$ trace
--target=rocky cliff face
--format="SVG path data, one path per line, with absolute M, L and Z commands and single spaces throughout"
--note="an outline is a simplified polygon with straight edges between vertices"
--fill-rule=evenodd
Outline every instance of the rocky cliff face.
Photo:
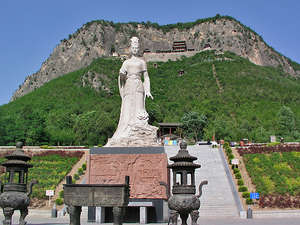
M 300 76 L 300 71 L 295 71 L 291 65 L 289 60 L 275 51 L 264 42 L 258 35 L 235 20 L 224 17 L 221 17 L 213 20 L 197 23 L 187 29 L 172 28 L 166 32 L 164 29 L 146 24 L 115 24 L 103 21 L 96 21 L 86 24 L 73 34 L 69 36 L 69 40 L 63 39 L 60 44 L 56 46 L 53 52 L 50 56 L 43 64 L 38 72 L 27 77 L 24 82 L 14 94 L 12 100 L 24 95 L 43 85 L 45 83 L 66 73 L 76 70 L 89 64 L 97 57 L 107 56 L 111 56 L 114 52 L 121 56 L 129 54 L 129 39 L 133 36 L 138 36 L 142 44 L 142 49 L 148 49 L 152 52 L 159 50 L 170 50 L 174 41 L 186 41 L 188 48 L 196 51 L 200 51 L 208 47 L 220 51 L 230 51 L 249 60 L 258 65 L 280 67 L 287 73 L 293 76 Z

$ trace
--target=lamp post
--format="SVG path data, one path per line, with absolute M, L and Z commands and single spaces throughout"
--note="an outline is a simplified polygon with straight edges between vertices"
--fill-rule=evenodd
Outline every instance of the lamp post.
M 28 177 L 28 170 L 33 165 L 26 163 L 32 158 L 26 155 L 25 155 L 23 149 L 22 151 L 23 143 L 19 141 L 16 145 L 16 150 L 11 154 L 4 157 L 8 160 L 1 164 L 6 168 L 6 171 L 4 185 L 1 184 L 0 206 L 3 210 L 5 218 L 2 225 L 11 225 L 12 220 L 12 216 L 15 210 L 20 210 L 20 214 L 19 225 L 25 225 L 26 221 L 24 220 L 28 213 L 28 208 L 30 201 L 30 196 L 32 192 L 32 186 L 38 182 L 35 179 L 30 182 L 29 188 L 27 187 Z

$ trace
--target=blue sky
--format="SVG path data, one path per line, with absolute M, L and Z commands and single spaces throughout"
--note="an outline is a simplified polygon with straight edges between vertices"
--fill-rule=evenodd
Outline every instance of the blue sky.
M 152 0 L 148 1 L 142 0 L 84 0 L 25 0 L 1 0 L 0 6 L 0 105 L 8 103 L 13 93 L 24 80 L 26 76 L 38 71 L 42 64 L 48 57 L 56 45 L 70 34 L 74 32 L 84 24 L 92 20 L 102 19 L 115 22 L 144 21 L 158 22 L 160 25 L 181 22 L 190 22 L 198 19 L 215 16 L 217 14 L 232 16 L 261 35 L 268 44 L 281 53 L 300 64 L 300 1 L 294 0 L 253 0 L 249 1 L 233 0 L 212 0 L 208 1 L 194 0 L 179 1 L 175 0 Z

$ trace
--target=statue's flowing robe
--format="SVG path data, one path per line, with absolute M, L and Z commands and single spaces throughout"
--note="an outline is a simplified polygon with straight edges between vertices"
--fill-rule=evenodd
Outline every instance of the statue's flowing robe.
M 119 77 L 118 79 L 120 95 L 122 99 L 122 103 L 121 108 L 120 117 L 117 129 L 112 138 L 116 140 L 121 138 L 130 136 L 130 128 L 141 125 L 148 125 L 148 114 L 145 108 L 145 92 L 150 94 L 150 81 L 148 76 L 146 64 L 144 60 L 135 57 L 124 61 L 120 70 L 120 74 L 126 74 L 126 80 L 124 85 Z M 144 75 L 144 84 L 142 81 L 142 75 Z

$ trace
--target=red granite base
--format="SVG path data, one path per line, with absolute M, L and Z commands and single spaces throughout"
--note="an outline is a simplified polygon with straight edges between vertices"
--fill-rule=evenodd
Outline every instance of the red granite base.
M 88 184 L 120 184 L 124 183 L 124 178 L 126 175 L 130 176 L 130 198 L 135 198 L 139 199 L 143 198 L 160 199 L 167 199 L 165 187 L 161 186 L 158 182 L 162 181 L 168 184 L 167 155 L 164 153 L 160 154 L 90 154 L 87 167 L 88 171 Z

